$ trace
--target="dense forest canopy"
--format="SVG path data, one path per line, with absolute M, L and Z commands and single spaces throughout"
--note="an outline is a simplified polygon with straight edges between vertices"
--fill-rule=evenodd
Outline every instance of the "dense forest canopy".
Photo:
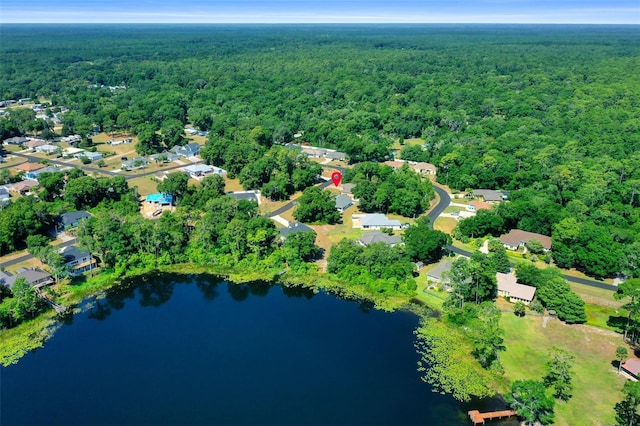
M 599 263 L 587 273 L 605 277 L 623 269 L 627 275 L 639 272 L 640 150 L 640 35 L 639 26 L 459 25 L 1 25 L 0 95 L 1 99 L 40 98 L 70 109 L 64 116 L 63 133 L 86 133 L 98 125 L 103 131 L 123 130 L 141 134 L 161 133 L 167 146 L 177 122 L 210 131 L 209 162 L 244 167 L 243 161 L 259 155 L 272 145 L 290 142 L 296 133 L 313 145 L 335 148 L 347 152 L 350 162 L 382 161 L 391 157 L 391 144 L 399 139 L 417 137 L 425 141 L 420 147 L 403 150 L 401 156 L 438 165 L 438 181 L 454 189 L 485 188 L 508 190 L 511 201 L 498 211 L 504 228 L 490 230 L 495 234 L 514 227 L 554 236 L 554 258 L 561 266 L 588 269 L 590 264 Z M 1 138 L 40 130 L 17 115 L 0 120 Z

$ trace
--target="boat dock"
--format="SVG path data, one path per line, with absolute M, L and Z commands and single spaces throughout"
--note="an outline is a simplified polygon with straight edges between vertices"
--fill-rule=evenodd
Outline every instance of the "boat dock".
M 482 424 L 484 425 L 487 420 L 499 419 L 514 416 L 517 414 L 515 410 L 507 410 L 488 412 L 482 413 L 477 410 L 471 410 L 467 412 L 469 416 L 474 425 Z

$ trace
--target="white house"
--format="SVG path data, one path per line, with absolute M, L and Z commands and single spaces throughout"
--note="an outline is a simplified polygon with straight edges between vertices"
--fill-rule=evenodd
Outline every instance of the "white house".
M 505 297 L 509 297 L 510 301 L 520 301 L 528 305 L 533 299 L 535 294 L 536 288 L 534 287 L 517 283 L 517 277 L 512 273 L 507 274 L 498 272 L 496 275 L 497 283 L 498 295 Z
M 225 170 L 214 166 L 202 164 L 197 164 L 184 167 L 184 171 L 188 173 L 192 178 L 198 179 L 211 174 L 220 174 L 218 175 L 226 174 Z
M 398 220 L 392 220 L 388 218 L 383 214 L 377 213 L 371 214 L 356 214 L 352 215 L 352 224 L 353 228 L 359 228 L 369 230 L 378 230 L 386 228 L 397 230 L 407 227 Z

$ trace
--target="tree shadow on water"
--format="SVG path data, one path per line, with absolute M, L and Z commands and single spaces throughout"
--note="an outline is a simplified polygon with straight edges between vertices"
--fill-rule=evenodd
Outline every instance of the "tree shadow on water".
M 216 299 L 219 295 L 218 286 L 221 282 L 210 276 L 203 275 L 195 277 L 196 286 L 201 292 L 204 299 L 208 301 L 212 301 Z
M 311 299 L 316 293 L 311 289 L 302 287 L 286 286 L 283 285 L 282 288 L 283 293 L 289 298 L 298 298 L 303 297 L 307 299 Z
M 145 307 L 149 306 L 158 307 L 170 300 L 176 283 L 168 277 L 155 277 L 151 279 L 145 277 L 141 285 L 137 286 L 141 296 L 139 302 L 141 306 Z

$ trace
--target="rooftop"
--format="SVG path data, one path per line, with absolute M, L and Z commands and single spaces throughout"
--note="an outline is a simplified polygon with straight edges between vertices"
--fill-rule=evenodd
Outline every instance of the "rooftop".
M 436 279 L 441 280 L 443 279 L 443 273 L 451 271 L 452 264 L 453 263 L 447 260 L 445 261 L 440 263 L 432 269 L 426 273 L 428 276 Z
M 636 376 L 640 376 L 640 359 L 636 358 L 629 358 L 622 364 L 622 368 L 632 374 Z
M 280 234 L 286 237 L 287 236 L 293 233 L 298 232 L 310 232 L 314 230 L 310 227 L 300 222 L 291 222 L 287 228 L 281 228 L 280 230 Z
M 359 240 L 362 245 L 367 246 L 376 243 L 381 242 L 391 246 L 398 244 L 403 240 L 401 236 L 390 235 L 380 232 L 366 232 L 361 236 Z
M 506 234 L 500 235 L 500 241 L 505 244 L 513 246 L 518 246 L 527 242 L 531 240 L 536 240 L 542 243 L 543 247 L 548 250 L 551 249 L 552 241 L 551 237 L 540 234 L 520 230 L 516 229 L 512 229 Z
M 374 226 L 377 227 L 397 227 L 401 226 L 400 220 L 392 220 L 388 218 L 383 214 L 376 213 L 362 215 L 360 219 L 361 225 L 364 227 Z
M 535 294 L 536 288 L 534 287 L 517 283 L 517 278 L 513 273 L 507 274 L 498 272 L 496 275 L 498 291 L 506 292 L 511 297 L 528 301 L 532 301 Z

